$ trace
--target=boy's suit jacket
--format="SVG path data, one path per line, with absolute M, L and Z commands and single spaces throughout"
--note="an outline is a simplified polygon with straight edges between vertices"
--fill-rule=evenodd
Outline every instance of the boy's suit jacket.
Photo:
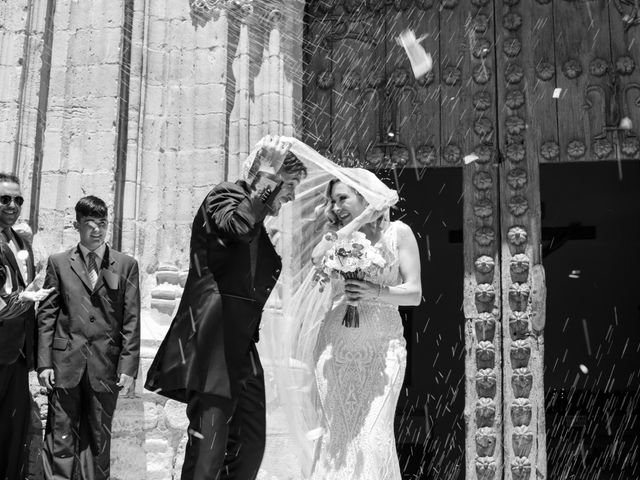
M 99 392 L 118 392 L 116 384 L 121 373 L 136 377 L 138 368 L 140 339 L 140 299 L 138 266 L 135 259 L 107 247 L 105 251 L 96 285 L 92 288 L 80 248 L 76 246 L 68 251 L 53 255 L 49 258 L 44 288 L 55 288 L 54 292 L 41 304 L 37 314 L 38 322 L 38 368 L 53 367 L 56 388 L 71 388 L 78 384 L 86 367 L 93 390 Z

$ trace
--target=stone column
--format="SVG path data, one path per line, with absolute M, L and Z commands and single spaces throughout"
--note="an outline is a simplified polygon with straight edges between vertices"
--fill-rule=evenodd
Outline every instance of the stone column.
M 123 242 L 134 250 L 140 262 L 144 280 L 145 303 L 151 302 L 168 317 L 172 312 L 180 292 L 179 271 L 188 269 L 188 250 L 191 226 L 196 210 L 211 187 L 224 179 L 226 166 L 227 110 L 227 12 L 223 9 L 200 10 L 186 2 L 156 0 L 137 4 L 135 18 L 132 57 L 128 162 L 124 196 L 130 204 L 125 204 L 123 227 Z M 143 335 L 159 340 L 164 336 L 169 319 L 164 317 L 150 320 L 143 327 Z M 154 275 L 159 269 L 167 274 L 159 278 Z
M 0 6 L 0 23 L 2 27 L 0 31 L 0 80 L 2 87 L 0 95 L 0 166 L 3 171 L 12 171 L 14 166 L 15 144 L 18 129 L 17 120 L 22 89 L 21 86 L 23 74 L 23 57 L 25 41 L 25 30 L 29 9 L 27 0 L 22 0 L 14 2 L 3 2 Z
M 33 168 L 34 148 L 40 92 L 40 76 L 44 43 L 44 37 L 47 0 L 20 0 L 0 4 L 0 67 L 0 84 L 2 88 L 0 92 L 0 170 L 17 174 L 21 180 L 25 199 L 23 210 L 23 217 L 28 218 L 30 209 L 31 181 Z
M 241 19 L 239 24 L 231 26 L 230 30 L 234 33 L 230 39 L 236 43 L 232 67 L 233 76 L 229 84 L 235 82 L 235 92 L 229 126 L 229 156 L 228 179 L 236 179 L 240 175 L 242 164 L 258 140 L 268 133 L 292 136 L 301 129 L 302 81 L 302 53 L 304 1 L 296 0 L 287 2 L 281 1 L 263 2 L 256 4 L 252 15 Z
M 134 0 L 133 7 L 133 19 L 131 37 L 131 56 L 130 63 L 128 117 L 126 163 L 124 185 L 122 189 L 122 251 L 131 254 L 136 254 L 136 231 L 139 208 L 141 154 L 141 138 L 142 120 L 144 113 L 144 101 L 146 90 L 146 76 L 147 68 L 145 51 L 147 46 L 148 24 L 148 0 Z
M 104 2 L 62 0 L 56 2 L 53 20 L 53 37 L 46 131 L 44 135 L 41 172 L 39 223 L 43 243 L 56 251 L 77 243 L 77 234 L 70 226 L 75 216 L 73 207 L 81 196 L 92 194 L 103 198 L 112 210 L 114 203 L 114 176 L 116 155 L 120 56 L 124 0 Z

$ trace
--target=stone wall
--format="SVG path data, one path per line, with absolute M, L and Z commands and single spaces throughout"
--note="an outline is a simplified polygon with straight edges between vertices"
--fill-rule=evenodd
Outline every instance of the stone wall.
M 3 171 L 14 171 L 22 178 L 25 185 L 25 202 L 23 210 L 28 212 L 31 206 L 30 195 L 35 149 L 41 86 L 42 55 L 44 50 L 45 24 L 47 1 L 16 0 L 0 3 L 0 165 Z
M 267 133 L 293 135 L 301 121 L 302 29 L 303 2 L 261 2 L 253 8 L 252 1 L 214 1 L 128 0 L 106 1 L 70 0 L 24 0 L 0 3 L 0 81 L 0 170 L 20 174 L 24 196 L 23 218 L 34 226 L 47 255 L 70 247 L 78 240 L 73 227 L 75 201 L 86 194 L 102 196 L 116 217 L 111 236 L 124 252 L 134 255 L 140 261 L 145 304 L 151 306 L 151 291 L 156 287 L 155 273 L 163 266 L 181 271 L 188 269 L 188 241 L 194 212 L 211 186 L 223 180 L 238 178 L 242 163 L 254 144 Z M 128 83 L 128 102 L 122 103 L 123 81 Z M 132 52 L 127 60 L 122 52 L 128 41 Z

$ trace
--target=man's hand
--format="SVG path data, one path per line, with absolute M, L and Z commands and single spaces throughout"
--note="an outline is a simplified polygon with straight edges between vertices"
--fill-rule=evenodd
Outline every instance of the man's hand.
M 40 385 L 46 388 L 48 393 L 52 391 L 55 385 L 55 376 L 53 368 L 43 368 L 38 375 L 38 378 Z
M 34 302 L 38 302 L 44 300 L 50 293 L 54 291 L 53 287 L 48 289 L 41 289 L 36 291 L 27 289 L 19 294 L 19 300 L 24 301 Z
M 291 144 L 282 140 L 281 137 L 268 135 L 263 141 L 262 144 L 261 155 L 273 166 L 280 166 L 291 146 Z
M 120 376 L 120 380 L 116 383 L 119 388 L 122 394 L 124 395 L 128 394 L 134 380 L 134 378 L 125 374 L 121 373 Z

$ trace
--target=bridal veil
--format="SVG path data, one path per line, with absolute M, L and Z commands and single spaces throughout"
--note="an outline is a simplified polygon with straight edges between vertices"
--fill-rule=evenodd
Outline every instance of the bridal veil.
M 314 268 L 311 262 L 311 252 L 326 231 L 326 219 L 318 207 L 324 204 L 326 188 L 330 180 L 337 179 L 354 189 L 372 206 L 378 210 L 387 210 L 399 200 L 397 192 L 387 187 L 373 172 L 360 168 L 344 168 L 337 165 L 307 145 L 294 138 L 282 137 L 283 140 L 291 144 L 290 151 L 307 166 L 308 175 L 296 190 L 296 200 L 283 206 L 278 217 L 269 217 L 265 224 L 283 261 L 283 268 L 277 284 L 264 309 L 258 346 L 264 367 L 268 413 L 279 408 L 287 420 L 292 442 L 298 450 L 295 454 L 302 477 L 308 476 L 312 468 L 315 454 L 316 441 L 322 434 L 322 421 L 315 391 L 314 362 L 314 350 L 319 327 L 332 301 L 330 287 L 321 292 L 314 279 Z M 250 174 L 256 171 L 254 162 L 261 147 L 260 141 L 257 148 L 252 151 L 243 168 L 245 180 L 251 181 Z M 266 166 L 267 171 L 277 171 L 281 165 Z M 271 418 L 267 416 L 268 430 Z

